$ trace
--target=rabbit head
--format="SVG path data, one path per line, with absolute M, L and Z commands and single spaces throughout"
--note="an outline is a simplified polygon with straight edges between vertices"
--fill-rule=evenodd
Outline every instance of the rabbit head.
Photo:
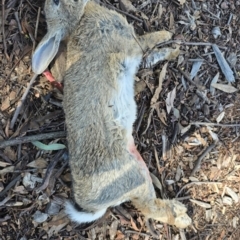
M 84 12 L 84 8 L 88 0 L 46 0 L 44 10 L 45 12 L 48 31 L 47 33 L 39 44 L 34 53 L 32 59 L 32 68 L 33 72 L 37 74 L 41 74 L 45 70 L 56 55 L 60 46 L 60 42 L 68 37 L 75 28 L 79 22 Z

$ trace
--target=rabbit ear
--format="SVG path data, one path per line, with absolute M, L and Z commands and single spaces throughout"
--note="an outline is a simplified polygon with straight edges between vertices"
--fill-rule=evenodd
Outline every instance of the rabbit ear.
M 48 32 L 39 44 L 34 53 L 32 59 L 32 69 L 34 73 L 39 74 L 40 74 L 45 70 L 56 55 L 58 51 L 60 44 L 60 43 L 62 39 L 61 35 L 63 35 L 59 32 L 55 32 L 55 33 Z

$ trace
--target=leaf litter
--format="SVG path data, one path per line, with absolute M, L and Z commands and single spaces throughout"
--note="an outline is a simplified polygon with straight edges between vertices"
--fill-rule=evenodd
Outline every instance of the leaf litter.
M 193 239 L 197 236 L 203 236 L 207 239 L 238 239 L 240 232 L 239 227 L 239 211 L 240 155 L 239 126 L 233 126 L 239 123 L 240 96 L 239 91 L 239 81 L 240 65 L 238 59 L 238 20 L 239 4 L 235 1 L 194 1 L 190 0 L 168 1 L 124 1 L 104 2 L 109 6 L 119 10 L 134 27 L 137 33 L 141 34 L 156 30 L 169 29 L 174 32 L 173 42 L 161 45 L 146 54 L 146 62 L 139 70 L 138 75 L 139 88 L 136 94 L 137 107 L 144 109 L 135 122 L 139 124 L 138 132 L 134 134 L 139 149 L 151 173 L 158 197 L 171 199 L 176 197 L 186 205 L 193 220 L 193 227 L 180 231 L 173 227 L 166 227 L 154 221 L 152 225 L 161 239 Z M 33 146 L 30 142 L 18 143 L 0 150 L 0 175 L 1 235 L 3 239 L 39 239 L 73 239 L 77 236 L 86 239 L 155 239 L 141 220 L 142 216 L 128 202 L 119 206 L 125 211 L 124 216 L 113 209 L 104 219 L 95 224 L 80 226 L 70 222 L 62 209 L 64 200 L 70 196 L 71 176 L 65 160 L 54 161 L 54 157 L 59 151 L 53 152 L 53 149 L 43 150 Z M 35 82 L 13 127 L 9 127 L 13 115 L 30 79 L 31 52 L 46 32 L 43 11 L 43 1 L 4 1 L 3 16 L 4 35 L 0 32 L 0 63 L 0 142 L 10 138 L 14 140 L 18 137 L 32 136 L 64 130 L 64 116 L 61 104 L 62 95 L 42 77 Z M 53 141 L 45 139 L 36 140 L 47 146 L 51 144 L 60 144 L 67 146 L 66 138 L 52 137 Z M 218 143 L 206 153 L 197 172 L 191 176 L 196 162 L 213 142 Z M 192 123 L 199 122 L 211 123 L 211 127 Z M 222 127 L 216 124 L 232 124 L 232 127 Z M 32 29 L 36 29 L 36 35 Z M 50 167 L 52 160 L 54 164 Z

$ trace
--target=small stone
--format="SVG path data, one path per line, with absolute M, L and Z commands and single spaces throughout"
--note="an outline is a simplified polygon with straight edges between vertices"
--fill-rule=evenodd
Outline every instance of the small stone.
M 48 214 L 43 213 L 39 211 L 36 211 L 33 216 L 33 220 L 38 223 L 42 223 L 46 221 L 48 217 Z
M 50 215 L 56 215 L 58 214 L 60 210 L 60 206 L 56 203 L 51 201 L 47 206 L 46 213 Z
M 221 4 L 221 8 L 224 9 L 228 9 L 228 3 L 226 2 L 222 2 Z

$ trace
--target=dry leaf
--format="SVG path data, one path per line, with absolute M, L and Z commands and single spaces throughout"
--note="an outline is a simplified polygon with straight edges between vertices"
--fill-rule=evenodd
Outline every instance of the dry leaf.
M 195 62 L 194 62 L 191 70 L 190 77 L 191 80 L 196 76 L 202 65 L 203 61 L 204 60 L 200 60 Z
M 168 126 L 166 122 L 167 120 L 167 118 L 166 113 L 164 109 L 161 109 L 158 107 L 155 108 L 157 112 L 157 114 L 159 118 L 162 122 L 164 125 Z
M 124 240 L 125 239 L 125 235 L 120 231 L 118 229 L 117 234 L 117 235 L 115 239 L 116 240 Z
M 163 192 L 163 188 L 162 185 L 157 177 L 152 173 L 150 173 L 151 178 L 154 185 L 159 189 L 161 193 Z
M 212 83 L 211 86 L 220 90 L 227 93 L 233 93 L 237 91 L 239 90 L 234 87 L 230 85 L 224 84 Z
M 185 0 L 179 0 L 177 1 L 181 4 L 179 5 L 182 5 L 187 1 Z
M 172 12 L 170 12 L 170 16 L 169 29 L 173 31 L 174 30 L 174 26 L 175 22 L 174 21 L 174 17 Z
M 213 96 L 215 93 L 215 89 L 216 88 L 212 87 L 212 84 L 218 83 L 217 82 L 219 78 L 219 71 L 214 77 L 212 80 L 210 87 L 210 92 Z
M 15 161 L 17 159 L 17 155 L 15 151 L 10 147 L 5 147 L 4 152 L 5 155 L 11 160 Z
M 214 51 L 216 57 L 220 67 L 228 82 L 235 82 L 235 78 L 234 77 L 233 72 L 230 67 L 229 65 L 223 56 L 223 55 L 220 50 L 218 46 L 216 44 L 212 44 L 212 47 Z
M 233 199 L 235 203 L 238 203 L 239 201 L 239 197 L 238 196 L 231 188 L 227 187 L 225 188 L 226 194 L 227 194 Z
M 0 167 L 5 167 L 11 165 L 10 163 L 0 161 Z
M 131 217 L 131 222 L 132 228 L 136 231 L 140 231 L 136 225 L 136 224 L 132 218 Z
M 172 111 L 170 110 L 175 106 L 173 105 L 176 95 L 176 87 L 174 87 L 174 89 L 167 94 L 167 98 L 166 101 L 165 101 L 168 114 Z
M 163 81 L 166 75 L 167 65 L 168 67 L 168 63 L 169 62 L 165 63 L 160 73 L 159 77 L 159 81 L 158 86 L 151 100 L 151 105 L 155 104 L 157 101 L 159 97 L 160 92 L 162 91 L 162 87 Z
M 151 108 L 148 118 L 148 120 L 146 128 L 142 134 L 145 134 L 147 131 L 150 125 L 152 116 L 154 111 L 154 108 Z
M 217 123 L 220 123 L 224 117 L 225 116 L 225 112 L 221 112 L 217 118 L 216 119 Z
M 117 232 L 118 224 L 118 220 L 114 220 L 111 224 L 109 230 L 110 239 L 113 240 L 114 240 Z
M 222 200 L 222 201 L 224 205 L 229 205 L 230 207 L 233 203 L 233 201 L 231 197 L 224 196 Z
M 0 174 L 4 174 L 9 173 L 14 171 L 15 167 L 16 166 L 11 166 L 7 167 L 3 168 L 5 169 L 0 170 Z
M 42 158 L 39 158 L 33 161 L 26 165 L 29 167 L 40 169 L 42 169 L 46 168 L 48 164 L 46 160 Z
M 131 1 L 127 0 L 120 0 L 119 3 L 120 3 L 120 7 L 123 11 L 130 12 L 137 12 L 137 9 L 132 5 Z

